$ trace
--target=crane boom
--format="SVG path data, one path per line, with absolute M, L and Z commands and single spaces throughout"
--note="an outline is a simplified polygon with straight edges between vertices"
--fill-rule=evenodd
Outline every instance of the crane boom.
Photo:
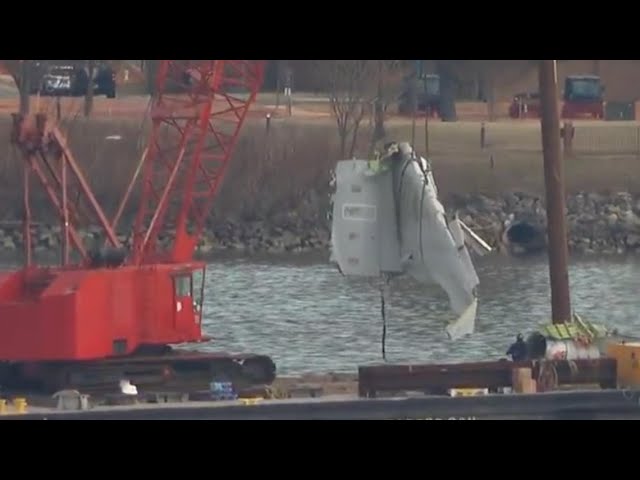
M 38 180 L 61 221 L 62 266 L 70 263 L 71 246 L 76 249 L 85 265 L 89 260 L 89 252 L 77 228 L 83 223 L 95 223 L 101 227 L 107 241 L 113 247 L 121 247 L 115 232 L 94 195 L 79 165 L 76 161 L 61 131 L 42 114 L 31 117 L 26 117 L 20 114 L 14 114 L 13 119 L 12 143 L 21 151 L 24 161 L 25 212 L 26 216 L 25 221 L 24 242 L 27 266 L 31 264 L 31 211 L 29 197 L 31 176 Z
M 262 82 L 264 71 L 264 61 L 234 60 L 162 60 L 160 66 L 157 81 L 157 94 L 153 99 L 151 114 L 153 124 L 143 168 L 142 196 L 135 222 L 131 262 L 138 265 L 159 262 L 181 262 L 190 260 L 201 234 L 221 182 L 225 174 L 242 126 L 250 106 L 254 101 Z M 171 226 L 176 232 L 173 244 L 165 251 L 159 250 L 158 235 Z
M 15 115 L 12 140 L 22 155 L 25 169 L 24 190 L 26 268 L 0 275 L 0 362 L 10 362 L 12 369 L 0 371 L 0 384 L 26 382 L 57 390 L 102 380 L 104 385 L 118 377 L 156 385 L 182 378 L 191 379 L 193 371 L 203 373 L 209 384 L 212 374 L 239 382 L 269 384 L 275 377 L 275 364 L 268 356 L 249 353 L 234 354 L 175 351 L 174 345 L 206 341 L 203 330 L 206 263 L 191 259 L 216 194 L 227 169 L 242 125 L 261 85 L 265 61 L 231 60 L 162 60 L 157 77 L 157 94 L 153 97 L 151 113 L 153 125 L 148 144 L 113 221 L 108 220 L 57 125 L 45 115 Z M 32 222 L 30 177 L 36 177 L 47 195 L 60 222 L 62 261 L 60 266 L 32 265 L 30 242 Z M 133 249 L 127 252 L 115 233 L 115 226 L 128 202 L 139 171 L 142 177 L 142 190 L 133 233 Z M 158 237 L 174 227 L 176 232 L 173 244 L 161 250 Z M 81 259 L 81 265 L 72 265 L 70 246 Z M 81 234 L 80 226 L 100 227 L 86 235 Z M 104 240 L 110 245 L 98 249 L 96 242 Z

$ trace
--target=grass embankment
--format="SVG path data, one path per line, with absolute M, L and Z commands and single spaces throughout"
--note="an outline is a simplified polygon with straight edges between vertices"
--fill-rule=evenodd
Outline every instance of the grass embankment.
M 302 207 L 311 213 L 325 202 L 329 171 L 340 156 L 335 124 L 329 119 L 305 119 L 293 118 L 273 119 L 268 134 L 263 119 L 250 119 L 245 127 L 224 185 L 216 204 L 216 215 L 235 218 L 268 216 Z M 429 150 L 441 194 L 445 199 L 452 194 L 483 193 L 492 197 L 509 191 L 543 192 L 543 174 L 538 122 L 502 122 L 487 124 L 486 147 L 480 148 L 480 123 L 472 122 L 446 123 L 430 122 Z M 100 202 L 108 212 L 114 211 L 136 166 L 146 140 L 140 114 L 127 118 L 78 118 L 70 123 L 68 137 L 75 157 L 82 166 Z M 575 155 L 565 161 L 567 191 L 621 191 L 640 192 L 640 132 L 636 123 L 586 122 L 576 124 Z M 11 120 L 3 115 L 0 119 L 0 138 L 6 138 L 5 146 L 0 152 L 0 220 L 19 218 L 22 207 L 21 163 L 9 142 Z M 388 122 L 388 138 L 410 141 L 412 134 L 411 122 L 396 119 Z M 416 127 L 416 148 L 424 152 L 424 125 L 421 119 Z M 357 151 L 367 152 L 367 137 L 370 127 L 366 124 Z

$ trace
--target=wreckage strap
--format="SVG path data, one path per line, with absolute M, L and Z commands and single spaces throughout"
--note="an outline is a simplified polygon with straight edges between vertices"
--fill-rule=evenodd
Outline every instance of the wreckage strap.
M 405 163 L 402 169 L 400 176 L 400 180 L 397 191 L 399 197 L 400 196 L 401 196 L 403 186 L 403 182 L 405 177 L 406 170 L 413 160 L 412 158 L 409 158 Z
M 426 185 L 428 185 L 428 181 L 427 172 L 416 158 L 409 158 L 403 166 L 400 176 L 400 181 L 397 190 L 397 194 L 399 198 L 402 193 L 405 175 L 407 169 L 412 162 L 416 162 L 419 168 L 423 175 L 424 180 Z
M 423 235 L 423 222 L 424 200 L 426 188 L 428 184 L 428 180 L 424 171 L 422 171 L 423 176 L 424 180 L 421 193 L 420 209 L 419 232 L 419 236 L 420 254 L 422 263 L 424 264 L 424 258 Z
M 380 290 L 381 309 L 382 325 L 381 349 L 382 353 L 382 357 L 385 362 L 386 360 L 386 344 L 387 326 L 386 321 L 385 290 L 384 292 L 385 287 L 383 286 Z
M 419 241 L 420 245 L 420 254 L 421 260 L 424 264 L 424 251 L 422 239 L 423 235 L 423 224 L 422 220 L 424 208 L 424 200 L 426 189 L 429 183 L 427 173 L 422 164 L 418 160 L 418 159 L 413 156 L 406 160 L 401 172 L 399 184 L 397 190 L 394 190 L 396 205 L 396 219 L 399 215 L 399 200 L 401 197 L 406 170 L 412 162 L 416 162 L 423 176 L 423 180 L 424 180 L 421 193 L 420 212 Z
M 399 183 L 398 188 L 393 190 L 395 204 L 396 218 L 397 234 L 400 241 L 402 241 L 402 236 L 399 221 L 399 213 L 400 215 L 399 206 L 399 201 L 402 195 L 403 183 L 405 176 L 406 171 L 412 160 L 410 157 L 404 164 L 400 174 L 400 179 Z
M 550 337 L 555 340 L 567 340 L 572 339 L 581 332 L 573 325 L 559 324 L 553 324 L 545 326 L 545 330 L 546 336 Z

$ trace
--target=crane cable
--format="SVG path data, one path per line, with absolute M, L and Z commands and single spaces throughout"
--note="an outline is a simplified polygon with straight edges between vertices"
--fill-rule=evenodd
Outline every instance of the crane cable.
M 385 308 L 385 302 L 384 287 L 381 287 L 380 290 L 381 309 L 382 323 L 382 330 L 381 345 L 382 357 L 385 362 L 386 360 L 386 336 L 387 330 Z
M 401 198 L 406 170 L 412 162 L 416 162 L 420 170 L 423 175 L 420 208 L 420 228 L 419 233 L 421 261 L 424 263 L 424 254 L 422 245 L 423 229 L 422 221 L 425 193 L 426 189 L 429 184 L 427 171 L 416 156 L 415 150 L 412 145 L 412 152 L 411 156 L 405 163 L 402 168 L 400 175 L 399 186 L 393 190 L 395 203 L 396 214 L 396 218 L 399 218 L 399 199 Z M 391 276 L 388 274 L 383 274 L 383 283 L 379 286 L 380 296 L 380 308 L 382 320 L 381 350 L 383 360 L 387 362 L 386 351 L 387 323 L 386 318 L 386 302 L 385 295 L 390 285 Z M 398 221 L 397 230 L 399 240 L 401 240 L 402 235 Z
M 386 339 L 387 333 L 386 310 L 386 291 L 389 287 L 390 283 L 390 277 L 384 273 L 382 277 L 383 282 L 379 285 L 380 297 L 380 308 L 382 320 L 382 326 L 381 347 L 382 357 L 385 362 L 387 361 L 386 352 Z
M 423 265 L 424 265 L 424 257 L 423 236 L 423 232 L 424 200 L 427 187 L 429 184 L 427 174 L 421 162 L 416 158 L 415 154 L 415 150 L 413 150 L 412 155 L 412 161 L 416 162 L 422 174 L 422 184 L 421 193 L 419 221 L 419 239 L 418 237 L 420 252 L 420 258 Z
M 431 170 L 428 159 L 424 159 L 427 164 L 426 168 L 420 160 L 423 157 L 418 157 L 412 144 L 412 150 L 410 158 L 406 161 L 401 169 L 399 183 L 398 187 L 393 189 L 396 213 L 396 218 L 399 219 L 399 201 L 402 196 L 405 174 L 409 166 L 415 161 L 422 175 L 422 182 L 419 218 L 419 234 L 420 255 L 421 261 L 424 265 L 423 231 L 424 200 L 429 183 L 428 174 Z M 383 278 L 384 283 L 380 287 L 380 303 L 382 322 L 382 330 L 381 347 L 383 360 L 386 360 L 386 341 L 387 331 L 385 290 L 389 289 L 391 276 L 384 273 Z M 397 229 L 399 240 L 401 241 L 402 234 L 400 229 L 399 222 L 397 222 Z M 414 256 L 410 254 L 410 259 Z
M 408 167 L 415 162 L 422 174 L 422 181 L 421 196 L 419 216 L 419 228 L 418 239 L 420 247 L 420 256 L 422 263 L 424 263 L 423 234 L 424 197 L 425 199 L 426 190 L 429 185 L 428 173 L 430 170 L 429 162 L 426 158 L 427 168 L 424 167 L 418 157 L 413 146 L 410 158 L 406 160 L 401 170 L 399 184 L 396 190 L 394 187 L 394 197 L 396 204 L 396 218 L 399 218 L 399 200 L 401 199 L 403 190 L 405 174 Z M 402 237 L 398 221 L 397 229 L 398 227 L 399 240 L 402 241 Z

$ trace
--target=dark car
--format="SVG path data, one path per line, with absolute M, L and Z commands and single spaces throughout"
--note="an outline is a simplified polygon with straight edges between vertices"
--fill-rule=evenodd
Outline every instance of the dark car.
M 88 69 L 75 65 L 54 65 L 44 66 L 38 63 L 34 71 L 34 77 L 32 80 L 32 93 L 39 93 L 45 96 L 82 96 L 86 95 L 89 84 L 89 78 Z M 100 65 L 95 68 L 92 82 L 94 90 L 94 95 L 104 95 L 108 98 L 115 98 L 116 94 L 116 88 L 115 73 L 112 68 L 106 65 Z

